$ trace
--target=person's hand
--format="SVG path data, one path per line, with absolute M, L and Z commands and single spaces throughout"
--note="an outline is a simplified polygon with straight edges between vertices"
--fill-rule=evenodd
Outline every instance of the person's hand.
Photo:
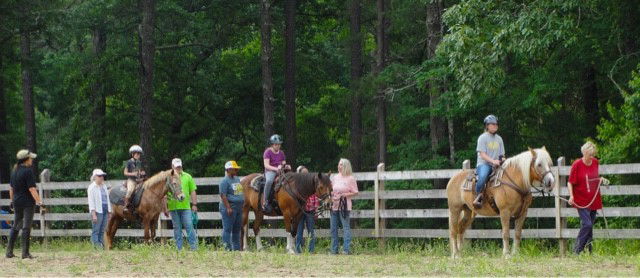
M 609 180 L 603 177 L 601 177 L 601 181 L 602 185 L 607 186 L 609 186 L 610 182 Z
M 13 212 L 14 210 L 14 205 L 13 201 L 11 201 L 9 207 L 10 211 Z
M 574 197 L 573 196 L 569 196 L 571 197 L 569 198 L 568 203 L 573 206 L 574 205 L 575 205 L 574 201 Z
M 277 169 L 280 170 L 282 169 L 283 165 L 278 165 Z
M 94 212 L 92 215 L 92 223 L 95 224 L 97 223 L 97 216 Z
M 501 164 L 502 163 L 498 160 L 492 160 L 491 163 L 495 166 L 500 166 Z
M 198 205 L 192 205 L 191 207 L 192 211 L 198 212 L 196 211 L 198 211 L 197 206 Z
M 233 212 L 233 209 L 232 208 L 228 208 L 227 210 L 227 214 L 228 216 L 232 216 Z

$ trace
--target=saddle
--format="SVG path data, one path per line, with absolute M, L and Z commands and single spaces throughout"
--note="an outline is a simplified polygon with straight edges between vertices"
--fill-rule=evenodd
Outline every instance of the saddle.
M 112 204 L 117 205 L 124 205 L 124 199 L 126 195 L 127 189 L 125 184 L 120 184 L 122 185 L 113 186 L 109 192 L 109 197 Z M 144 190 L 144 187 L 139 184 L 134 191 L 132 195 L 132 199 L 131 201 L 134 207 L 137 208 L 141 201 Z
M 256 192 L 259 193 L 259 200 L 261 200 L 264 193 L 264 189 L 266 180 L 262 173 L 251 180 L 249 187 Z M 283 183 L 282 183 L 284 175 L 279 175 L 274 179 L 272 195 L 277 194 L 282 187 Z M 276 198 L 267 198 L 271 206 L 277 214 L 281 215 L 282 213 L 277 202 Z
M 464 184 L 463 183 L 462 189 L 465 191 L 476 191 L 474 190 L 477 180 L 477 175 L 475 171 L 473 171 L 469 170 Z M 490 175 L 488 180 L 483 189 L 483 191 L 485 191 L 487 187 L 487 185 L 492 185 L 493 187 L 497 187 L 501 185 L 502 184 L 498 181 L 498 177 L 502 175 L 501 171 L 493 171 Z

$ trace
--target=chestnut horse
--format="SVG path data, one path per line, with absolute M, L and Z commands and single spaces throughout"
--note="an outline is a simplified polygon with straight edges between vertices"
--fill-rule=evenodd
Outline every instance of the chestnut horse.
M 298 223 L 302 215 L 304 205 L 308 197 L 315 193 L 322 202 L 322 206 L 326 206 L 330 200 L 329 196 L 332 188 L 332 184 L 329 176 L 321 173 L 286 173 L 281 176 L 282 185 L 278 191 L 274 194 L 283 217 L 287 234 L 287 251 L 290 253 L 295 253 L 294 243 L 293 239 L 296 235 Z M 248 230 L 249 212 L 253 210 L 255 217 L 253 224 L 253 229 L 256 240 L 256 246 L 258 250 L 262 249 L 261 239 L 259 233 L 264 214 L 261 208 L 261 195 L 250 186 L 251 181 L 262 173 L 254 173 L 244 177 L 241 181 L 245 199 L 243 207 L 243 217 L 241 233 L 241 245 L 243 250 L 247 250 Z M 267 216 L 279 216 L 275 211 Z
M 167 192 L 171 192 L 175 198 L 181 201 L 186 197 L 182 193 L 180 177 L 177 172 L 171 170 L 167 170 L 159 173 L 146 180 L 142 185 L 144 189 L 139 205 L 135 210 L 136 216 L 129 212 L 124 213 L 124 206 L 113 204 L 113 216 L 108 220 L 107 229 L 105 235 L 105 247 L 108 251 L 112 246 L 112 243 L 118 228 L 119 223 L 123 220 L 136 221 L 141 220 L 144 228 L 144 241 L 149 244 L 155 236 L 158 217 L 163 210 L 165 205 L 163 199 Z
M 510 218 L 515 218 L 515 236 L 513 246 L 513 255 L 518 252 L 523 225 L 526 218 L 528 208 L 532 201 L 531 186 L 535 183 L 543 183 L 545 191 L 550 191 L 555 183 L 555 178 L 550 169 L 553 165 L 551 158 L 545 147 L 538 149 L 526 151 L 505 161 L 496 174 L 499 185 L 495 187 L 493 182 L 486 182 L 485 200 L 481 209 L 475 209 L 473 205 L 474 195 L 473 191 L 467 191 L 463 189 L 466 180 L 473 170 L 465 170 L 451 178 L 447 185 L 447 195 L 449 211 L 449 227 L 451 255 L 453 259 L 458 256 L 463 244 L 465 231 L 469 228 L 476 214 L 487 216 L 499 216 L 502 228 L 503 254 L 506 258 L 509 254 Z M 490 199 L 494 200 L 495 207 L 491 204 Z

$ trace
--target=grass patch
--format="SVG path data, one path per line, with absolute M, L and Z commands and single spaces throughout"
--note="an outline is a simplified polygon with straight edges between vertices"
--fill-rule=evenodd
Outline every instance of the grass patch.
M 519 255 L 506 259 L 501 258 L 501 241 L 489 240 L 479 240 L 469 241 L 461 259 L 453 260 L 449 258 L 448 242 L 444 240 L 389 239 L 382 249 L 375 240 L 355 239 L 353 247 L 354 255 L 327 255 L 329 240 L 322 239 L 318 242 L 316 254 L 288 255 L 281 244 L 272 246 L 261 252 L 225 252 L 213 244 L 201 245 L 197 251 L 178 251 L 173 244 L 119 244 L 120 248 L 110 251 L 95 250 L 87 241 L 70 238 L 51 241 L 47 245 L 34 243 L 33 252 L 37 257 L 34 262 L 17 259 L 0 259 L 1 276 L 157 276 L 323 276 L 636 276 L 640 275 L 640 240 L 596 240 L 594 254 L 570 255 L 562 258 L 557 255 L 557 248 L 551 241 L 539 240 L 524 240 Z

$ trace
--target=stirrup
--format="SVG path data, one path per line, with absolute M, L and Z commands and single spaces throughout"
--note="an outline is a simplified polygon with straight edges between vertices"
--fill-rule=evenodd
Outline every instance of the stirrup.
M 474 200 L 473 202 L 473 206 L 477 209 L 478 209 L 482 208 L 484 199 L 483 192 L 479 193 L 478 194 Z

